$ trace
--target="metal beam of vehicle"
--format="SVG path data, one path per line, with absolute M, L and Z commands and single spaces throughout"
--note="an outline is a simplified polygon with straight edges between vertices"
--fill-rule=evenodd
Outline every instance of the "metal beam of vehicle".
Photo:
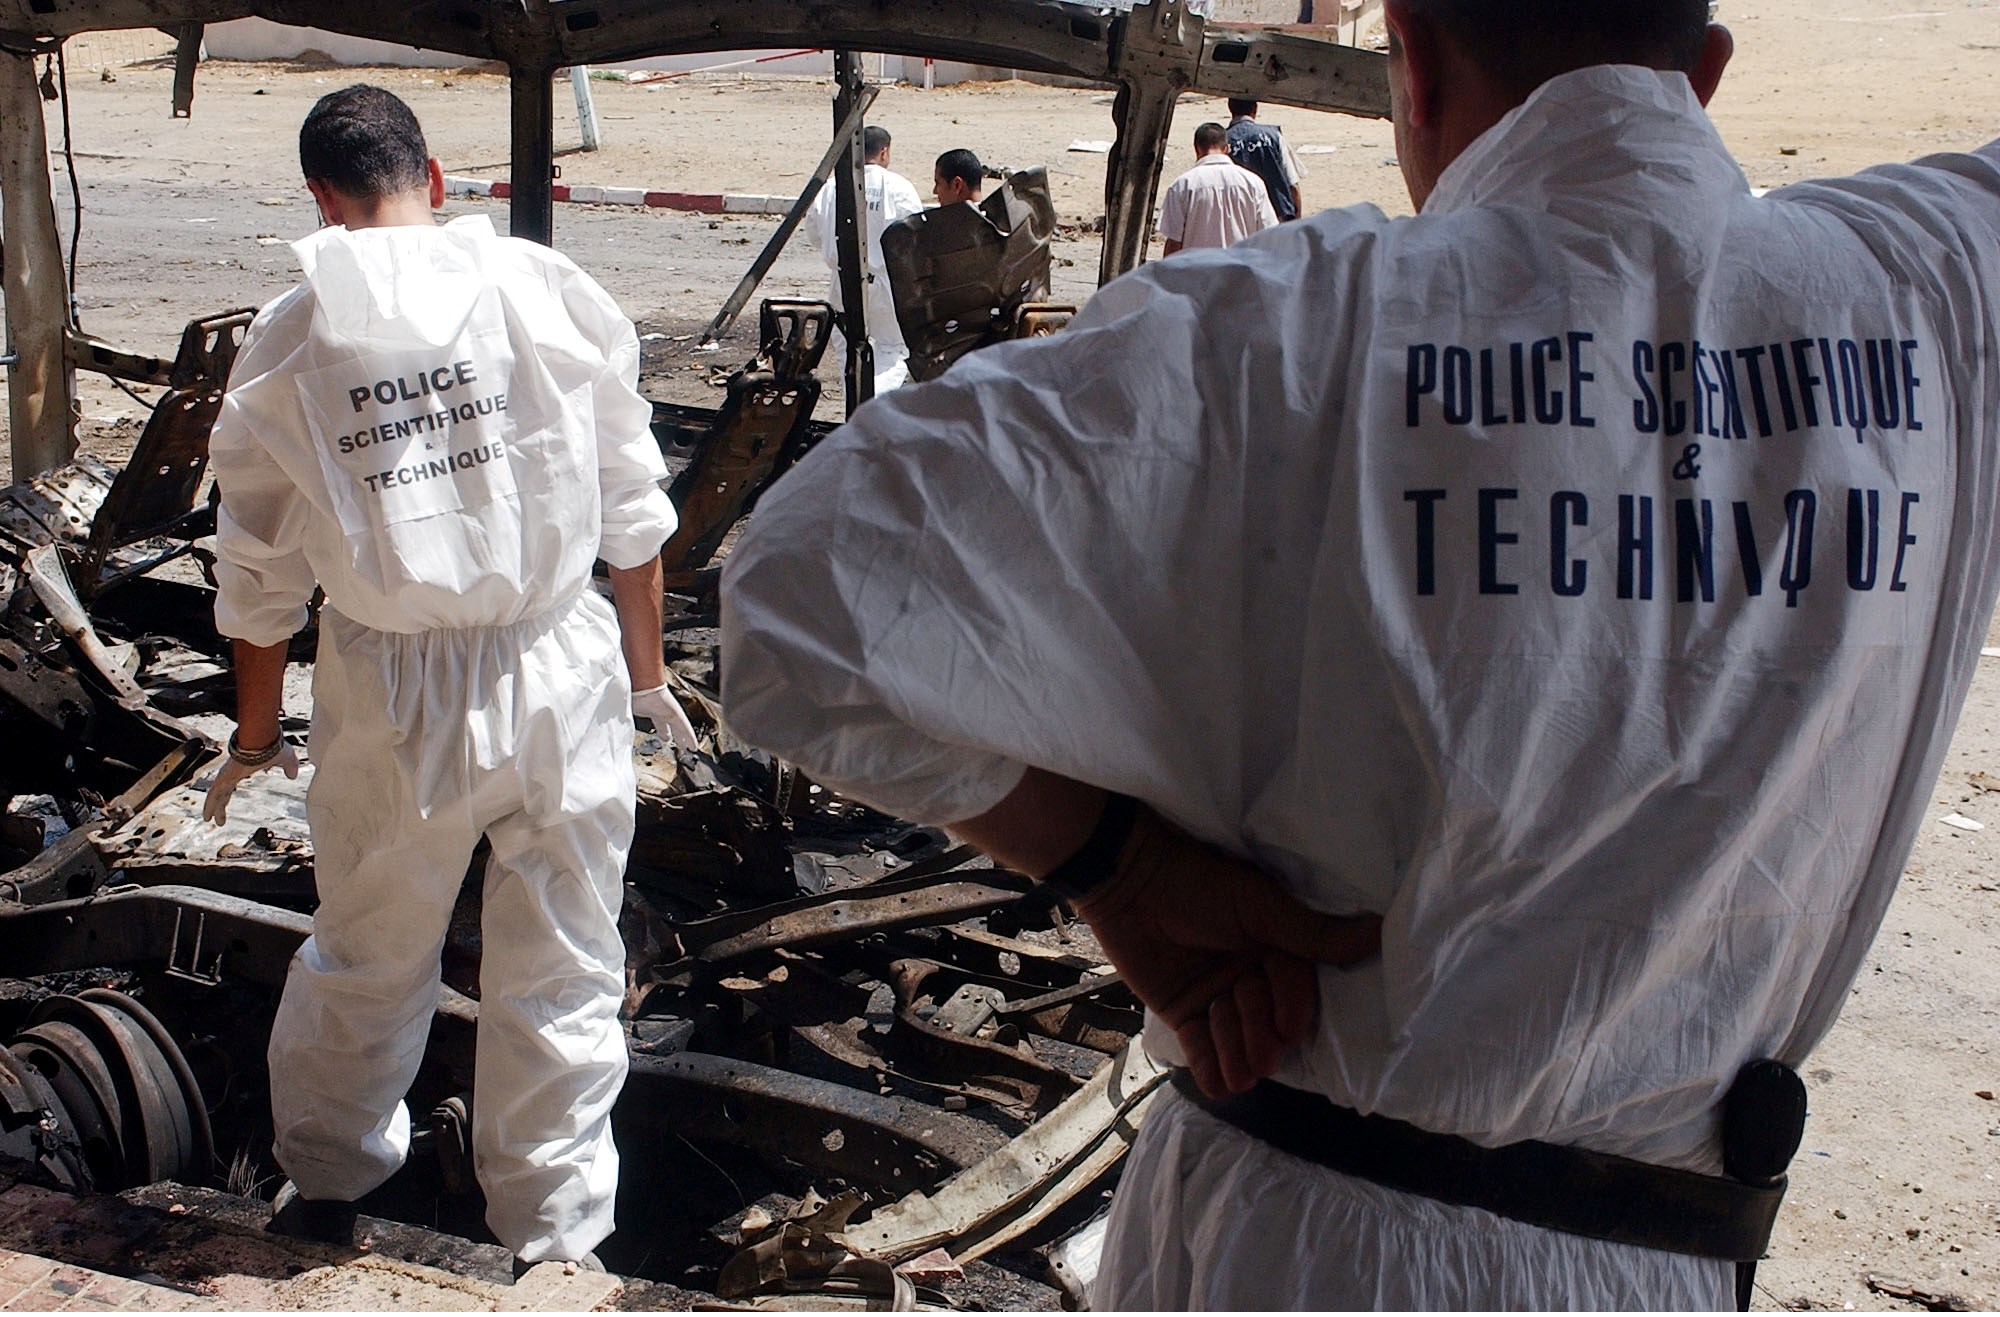
M 978 878 L 927 877 L 915 880 L 891 880 L 755 910 L 679 924 L 674 929 L 689 957 L 714 965 L 762 952 L 784 949 L 801 950 L 871 932 L 885 932 L 977 916 L 1013 902 L 1029 888 L 1029 880 L 1003 870 L 978 870 Z
M 82 896 L 98 887 L 106 876 L 104 866 L 88 832 L 77 829 L 48 845 L 24 865 L 0 875 L 0 905 L 11 903 L 27 904 L 41 901 L 53 895 Z
M 536 69 L 516 67 L 510 80 L 511 106 L 511 147 L 509 235 L 553 246 L 554 186 L 554 105 L 553 66 Z
M 845 153 L 837 158 L 834 171 L 837 267 L 842 306 L 838 315 L 847 350 L 844 375 L 846 415 L 850 416 L 874 395 L 874 351 L 868 336 L 865 279 L 867 245 L 866 154 L 864 144 L 864 116 L 854 113 L 864 89 L 859 61 L 854 52 L 843 48 L 835 53 L 836 94 L 833 111 L 836 128 L 847 126 Z
M 224 968 L 235 978 L 272 987 L 281 986 L 292 954 L 311 930 L 311 917 L 252 901 L 186 887 L 165 886 L 140 890 L 118 890 L 83 899 L 16 908 L 0 907 L 0 962 L 11 976 L 26 977 L 103 966 L 164 965 L 170 974 L 199 981 L 216 981 Z
M 1378 118 L 1388 118 L 1387 56 L 1304 34 L 1272 31 L 1250 31 L 1209 24 L 1202 35 L 1200 63 L 1193 86 L 1196 91 L 1212 96 L 1237 97 Z
M 260 17 L 291 26 L 305 26 L 449 52 L 477 59 L 500 60 L 507 58 L 492 30 L 495 16 L 504 17 L 521 6 L 492 3 L 488 0 L 348 0 L 336 8 L 318 0 L 92 0 L 88 3 L 49 4 L 46 0 L 0 0 L 0 33 L 61 40 L 85 32 L 178 27 L 186 23 L 211 24 L 247 17 Z
M 57 468 L 72 459 L 78 445 L 73 429 L 73 380 L 67 359 L 68 291 L 53 201 L 41 96 L 36 83 L 33 57 L 0 49 L 0 230 L 5 234 L 6 258 L 0 269 L 0 301 L 5 301 L 6 349 L 16 358 L 7 370 L 8 428 L 13 479 L 19 481 Z
M 944 1180 L 995 1152 L 1004 1141 L 999 1132 L 977 1121 L 912 1100 L 875 1094 L 749 1062 L 685 1051 L 668 1057 L 634 1055 L 615 1118 L 621 1143 L 629 1147 L 651 1134 L 710 1139 L 759 1151 L 842 1176 L 869 1187 L 897 1192 Z
M 865 1255 L 899 1262 L 944 1244 L 957 1259 L 973 1259 L 1008 1245 L 1047 1220 L 1054 1211 L 1116 1166 L 1137 1133 L 1148 1107 L 1165 1083 L 1169 1073 L 1150 1058 L 1136 1038 L 1048 1117 L 937 1191 L 912 1193 L 847 1229 L 848 1247 Z
M 1100 264 L 1100 285 L 1140 265 L 1152 232 L 1154 202 L 1164 168 L 1168 137 L 1179 96 L 1193 87 L 1203 32 L 1202 18 L 1188 10 L 1183 0 L 1155 0 L 1150 5 L 1134 10 L 1124 23 L 1117 49 L 1115 74 L 1120 88 L 1114 109 L 1117 137 L 1106 171 L 1106 218 Z
M 1117 139 L 1107 163 L 1105 228 L 1100 263 L 1100 286 L 1141 264 L 1152 232 L 1154 201 L 1164 169 L 1167 140 L 1176 104 L 1186 84 L 1173 79 L 1155 79 L 1122 83 L 1114 113 L 1117 119 Z
M 1121 19 L 1089 4 L 963 3 L 959 0 L 733 0 L 725 5 L 706 0 L 571 0 L 556 7 L 562 17 L 560 62 L 606 63 L 652 53 L 755 49 L 845 48 L 1035 71 L 1108 81 L 1112 34 Z
M 173 114 L 174 118 L 191 118 L 196 71 L 200 59 L 205 25 L 198 22 L 181 24 L 177 37 L 172 98 Z
M 777 260 L 863 123 L 866 112 L 880 92 L 876 87 L 866 87 L 846 118 L 838 123 L 831 143 L 796 200 L 764 248 L 700 338 L 699 347 L 713 344 L 728 330 Z
M 73 367 L 136 383 L 165 387 L 171 383 L 171 363 L 160 358 L 118 348 L 73 330 L 66 334 L 67 353 Z

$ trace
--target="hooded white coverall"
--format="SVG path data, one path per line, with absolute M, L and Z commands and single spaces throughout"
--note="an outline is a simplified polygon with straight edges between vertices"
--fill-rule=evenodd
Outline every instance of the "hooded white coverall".
M 1143 799 L 1197 836 L 1257 863 L 1316 909 L 1383 914 L 1380 961 L 1322 975 L 1317 1038 L 1288 1056 L 1278 1079 L 1348 1106 L 1494 1146 L 1532 1138 L 1716 1173 L 1720 1101 L 1740 1066 L 1762 1056 L 1798 1063 L 1832 1023 L 1899 878 L 1995 604 L 2000 483 L 2000 145 L 1754 197 L 1681 76 L 1604 66 L 1555 79 L 1463 152 L 1414 219 L 1356 206 L 1145 268 L 1102 289 L 1063 336 L 974 353 L 944 378 L 871 404 L 765 497 L 724 573 L 725 702 L 734 731 L 867 802 L 919 821 L 960 821 L 993 807 L 1030 764 Z M 1095 1298 L 1109 1308 L 1732 1307 L 1730 1265 L 1555 1233 L 1378 1188 L 1257 1145 L 1173 1095 L 1147 1121 L 1117 1197 Z M 1148 1026 L 1155 1054 L 1179 1060 L 1169 1032 Z
M 439 950 L 471 853 L 482 834 L 493 848 L 485 879 L 474 1129 L 475 1162 L 496 1236 L 523 1259 L 580 1259 L 612 1230 L 617 1161 L 608 1118 L 628 1065 L 619 1016 L 624 955 L 616 920 L 636 807 L 629 689 L 614 611 L 589 585 L 594 559 L 633 568 L 655 555 L 676 524 L 646 401 L 637 393 L 638 345 L 631 324 L 597 284 L 558 252 L 495 234 L 483 216 L 445 225 L 322 230 L 296 245 L 307 280 L 259 314 L 240 353 L 210 448 L 220 490 L 217 622 L 223 634 L 268 646 L 297 631 L 315 582 L 324 589 L 310 753 L 317 767 L 308 802 L 320 898 L 312 936 L 295 955 L 271 1038 L 270 1061 L 277 1158 L 307 1198 L 352 1200 L 384 1182 L 408 1153 L 411 1120 L 402 1100 L 417 1071 L 439 992 Z
M 924 209 L 914 185 L 883 165 L 867 164 L 863 173 L 867 209 L 864 277 L 866 294 L 865 313 L 869 340 L 874 349 L 875 393 L 886 393 L 908 382 L 907 351 L 880 242 L 885 228 Z M 801 225 L 803 234 L 822 255 L 830 271 L 828 300 L 837 311 L 843 306 L 838 264 L 836 191 L 832 183 L 820 190 Z M 844 338 L 829 346 L 837 350 L 829 360 L 844 361 Z

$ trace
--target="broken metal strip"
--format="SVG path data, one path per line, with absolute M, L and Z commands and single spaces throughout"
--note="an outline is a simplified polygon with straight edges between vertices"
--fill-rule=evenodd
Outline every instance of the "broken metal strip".
M 1004 870 L 976 870 L 978 881 L 944 875 L 889 880 L 753 910 L 681 923 L 674 927 L 687 956 L 714 965 L 762 952 L 783 949 L 798 950 L 853 938 L 862 933 L 891 931 L 977 916 L 1009 904 L 1031 886 L 1028 879 Z
M 310 931 L 311 917 L 244 899 L 183 887 L 159 887 L 147 889 L 114 889 L 83 899 L 0 911 L 0 961 L 12 976 L 23 977 L 96 966 L 166 965 L 176 954 L 175 923 L 196 912 L 205 917 L 204 938 L 221 947 L 231 976 L 274 988 L 282 984 L 291 956 Z
M 150 708 L 144 691 L 102 643 L 69 580 L 56 545 L 51 544 L 28 552 L 25 565 L 28 582 L 58 627 L 75 644 L 108 687 L 113 698 L 122 707 L 136 712 Z
M 1062 1106 L 1003 1148 L 933 1193 L 915 1192 L 873 1214 L 868 1221 L 848 1227 L 846 1241 L 855 1251 L 897 1263 L 943 1245 L 960 1261 L 975 1259 L 1019 1239 L 1117 1164 L 1133 1141 L 1150 1105 L 1164 1088 L 1168 1074 L 1135 1039 Z
M 1092 976 L 1070 987 L 1061 988 L 1026 999 L 1007 1001 L 1000 1006 L 997 1013 L 1003 1017 L 1032 1015 L 1051 1008 L 1099 998 L 1109 990 L 1118 989 L 1121 995 L 1129 1000 L 1132 996 L 1121 975 L 1113 972 Z
M 171 384 L 171 363 L 160 358 L 121 349 L 76 330 L 69 330 L 66 336 L 66 348 L 69 361 L 74 368 L 85 370 L 134 383 L 165 387 Z
M 80 898 L 96 888 L 106 879 L 104 866 L 86 831 L 78 829 L 58 839 L 24 864 L 0 876 L 0 906 L 12 903 L 31 905 L 58 895 Z
M 980 1122 L 907 1099 L 883 1096 L 753 1063 L 685 1051 L 668 1057 L 634 1055 L 619 1109 L 621 1143 L 656 1134 L 711 1139 L 743 1146 L 847 1177 L 875 1189 L 898 1190 L 927 1181 L 933 1184 L 992 1154 L 1002 1136 Z

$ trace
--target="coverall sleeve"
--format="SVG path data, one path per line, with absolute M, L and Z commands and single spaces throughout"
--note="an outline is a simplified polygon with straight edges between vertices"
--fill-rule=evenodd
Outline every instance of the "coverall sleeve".
M 1933 280 L 1941 299 L 1952 308 L 1953 323 L 1992 324 L 1993 307 L 1982 292 L 1983 281 L 1974 271 L 1991 271 L 2000 242 L 2000 140 L 1972 152 L 1932 155 L 1910 163 L 1880 166 L 1847 178 L 1799 183 L 1769 194 L 1771 199 L 1821 207 L 1836 212 L 1894 268 L 1922 271 Z M 1987 346 L 1990 330 L 1969 347 L 1975 352 Z M 1880 213 L 1885 222 L 1875 223 L 1871 211 Z
M 918 213 L 924 208 L 922 201 L 913 184 L 896 174 L 893 184 L 885 197 L 885 226 Z
M 215 623 L 220 634 L 264 647 L 284 642 L 301 628 L 317 579 L 303 549 L 311 507 L 262 439 L 267 432 L 287 428 L 303 435 L 309 428 L 286 366 L 287 347 L 270 330 L 269 313 L 253 324 L 240 351 L 210 442 L 210 468 L 221 496 L 217 522 Z
M 639 566 L 655 555 L 677 527 L 677 514 L 661 485 L 667 474 L 660 448 L 651 431 L 652 407 L 638 391 L 640 350 L 635 328 L 604 289 L 586 274 L 571 267 L 562 286 L 566 305 L 581 332 L 602 350 L 605 359 L 593 387 L 602 524 L 599 556 L 612 567 L 625 569 Z
M 999 345 L 963 359 L 941 379 L 878 397 L 766 494 L 724 569 L 722 609 L 726 717 L 737 735 L 803 766 L 828 786 L 909 819 L 951 824 L 997 805 L 1030 764 L 1157 802 L 1179 805 L 1218 756 L 1202 710 L 1182 693 L 1189 654 L 1204 650 L 1199 630 L 1233 611 L 1213 597 L 1189 607 L 1190 558 L 1216 547 L 1189 524 L 1204 517 L 1208 479 L 1193 363 L 1209 353 L 1188 299 L 1158 294 L 1148 273 L 1166 262 L 1107 286 L 1059 339 Z

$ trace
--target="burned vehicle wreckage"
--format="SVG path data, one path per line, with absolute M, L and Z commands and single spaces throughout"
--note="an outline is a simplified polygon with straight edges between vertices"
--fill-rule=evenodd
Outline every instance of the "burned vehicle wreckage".
M 1117 87 L 1117 144 L 1109 159 L 1101 279 L 1134 267 L 1145 252 L 1175 98 L 1191 89 L 1378 116 L 1388 108 L 1382 60 L 1303 31 L 1222 25 L 1173 0 L 1137 5 L 808 0 L 355 0 L 335 12 L 295 0 L 0 0 L 0 172 L 4 172 L 10 431 L 17 483 L 0 493 L 0 738 L 0 1157 L 37 1164 L 47 1183 L 108 1192 L 165 1180 L 251 1190 L 273 1173 L 264 1050 L 277 993 L 315 902 L 303 797 L 311 777 L 258 776 L 238 793 L 226 826 L 201 822 L 201 793 L 234 713 L 227 645 L 213 628 L 207 440 L 250 310 L 201 315 L 169 361 L 115 348 L 75 330 L 50 198 L 33 62 L 81 31 L 161 25 L 181 36 L 175 113 L 188 112 L 202 23 L 252 15 L 504 61 L 513 76 L 511 231 L 552 239 L 552 74 L 561 67 L 654 54 L 789 46 L 838 47 L 833 141 L 822 167 L 710 331 L 734 320 L 822 181 L 835 187 L 845 305 L 860 308 L 860 135 L 871 96 L 849 51 L 906 53 L 1033 70 Z M 893 1267 L 942 1247 L 956 1265 L 995 1254 L 1017 1278 L 1007 1305 L 1080 1301 L 1093 1219 L 1164 1076 L 1137 1046 L 1138 1002 L 1058 911 L 1026 912 L 1027 881 L 945 836 L 843 800 L 731 738 L 716 715 L 715 561 L 760 494 L 830 429 L 812 416 L 830 330 L 843 322 L 849 407 L 869 392 L 865 325 L 818 302 L 764 301 L 755 358 L 731 376 L 721 408 L 654 404 L 683 526 L 666 546 L 669 660 L 704 747 L 681 755 L 641 732 L 639 821 L 624 910 L 631 1073 L 616 1115 L 625 1164 L 610 1269 L 738 1299 L 809 1292 L 880 1302 L 977 1302 L 977 1295 L 918 1293 Z M 998 338 L 1058 332 L 1068 310 L 1044 304 L 1054 210 L 1033 170 L 971 207 L 884 241 L 918 378 Z M 362 1210 L 481 1237 L 468 1138 L 479 950 L 478 883 L 469 883 L 444 952 L 445 990 L 412 1106 L 424 1127 L 410 1165 Z M 71 374 L 79 369 L 168 388 L 123 470 L 75 454 Z M 292 646 L 287 708 L 306 708 L 312 626 Z

